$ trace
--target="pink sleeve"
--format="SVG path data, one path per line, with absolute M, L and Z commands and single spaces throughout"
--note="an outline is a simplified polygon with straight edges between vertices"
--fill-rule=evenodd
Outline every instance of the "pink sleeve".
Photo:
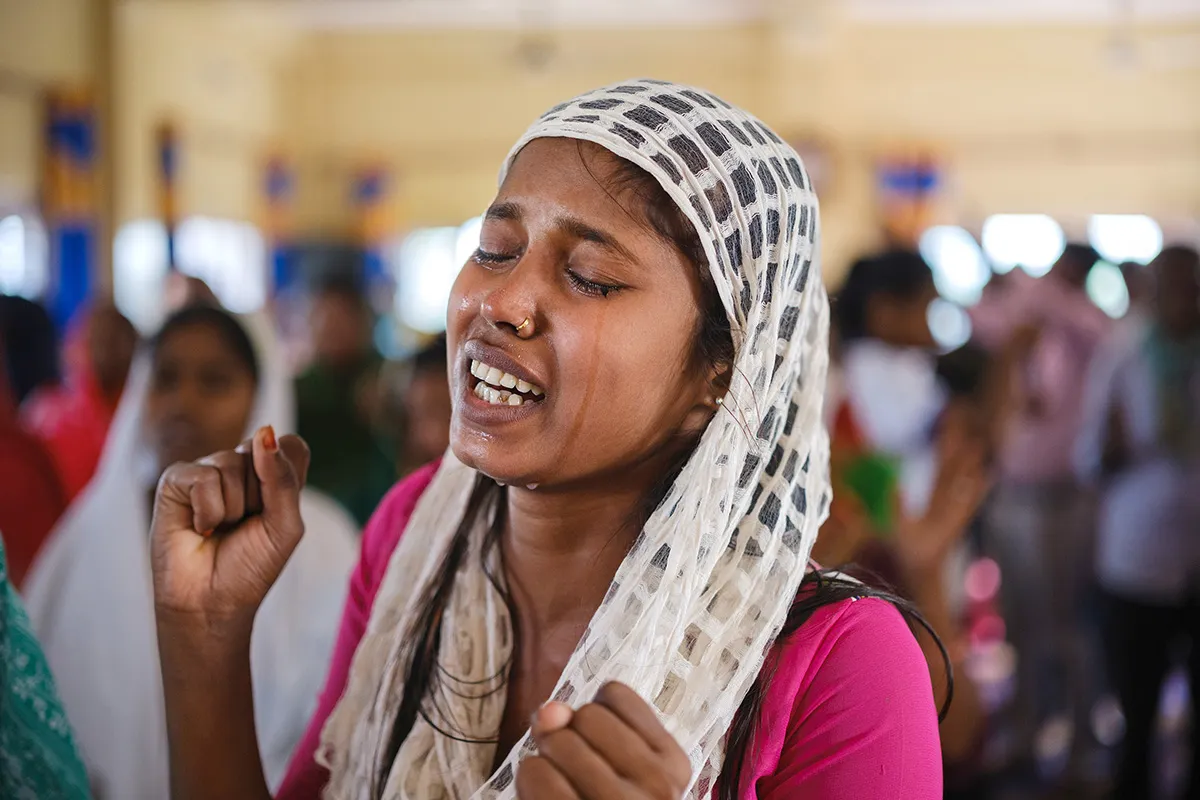
M 753 790 L 745 796 L 769 800 L 809 798 L 824 800 L 939 800 L 942 796 L 942 767 L 936 710 L 927 663 L 914 637 L 896 608 L 881 600 L 865 599 L 841 602 L 819 610 L 780 650 L 776 670 L 767 692 L 754 756 L 751 760 Z
M 326 682 L 313 717 L 294 754 L 287 773 L 276 795 L 276 800 L 319 800 L 329 774 L 316 761 L 322 728 L 340 698 L 345 687 L 353 655 L 365 631 L 375 597 L 391 556 L 419 498 L 437 470 L 437 463 L 420 470 L 394 487 L 382 501 L 364 530 L 359 561 L 351 577 L 348 594 Z

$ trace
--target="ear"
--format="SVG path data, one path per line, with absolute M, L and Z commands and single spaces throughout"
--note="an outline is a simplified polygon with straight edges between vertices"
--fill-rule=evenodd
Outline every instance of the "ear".
M 732 364 L 716 364 L 709 369 L 706 379 L 698 385 L 693 406 L 689 411 L 684 424 L 684 430 L 702 431 L 722 406 L 732 381 L 733 369 Z

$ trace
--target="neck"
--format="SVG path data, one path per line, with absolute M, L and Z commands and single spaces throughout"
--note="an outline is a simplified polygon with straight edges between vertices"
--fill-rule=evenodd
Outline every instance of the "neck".
M 664 474 L 662 464 L 656 460 L 622 476 L 610 475 L 585 485 L 557 488 L 509 487 L 504 550 L 505 571 L 523 624 L 538 630 L 577 622 L 586 624 L 600 604 L 612 580 L 643 525 L 646 499 L 657 478 Z

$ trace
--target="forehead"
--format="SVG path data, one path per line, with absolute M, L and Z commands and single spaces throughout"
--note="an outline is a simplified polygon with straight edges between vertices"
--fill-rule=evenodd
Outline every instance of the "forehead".
M 231 367 L 241 366 L 241 362 L 224 335 L 215 326 L 198 322 L 179 327 L 171 330 L 159 340 L 153 354 L 156 364 L 168 361 L 181 363 L 228 362 Z
M 628 173 L 618 158 L 600 146 L 586 141 L 563 138 L 541 138 L 530 141 L 515 158 L 497 195 L 505 199 L 524 197 L 541 200 L 552 200 L 573 205 L 586 205 L 599 212 L 613 212 L 628 216 L 626 209 L 634 210 L 626 197 L 631 181 L 626 176 L 636 179 L 636 173 L 630 165 Z

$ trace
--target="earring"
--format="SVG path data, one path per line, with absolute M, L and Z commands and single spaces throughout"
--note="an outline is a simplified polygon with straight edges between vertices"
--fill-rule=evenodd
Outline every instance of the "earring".
M 715 404 L 718 406 L 722 406 L 724 402 L 724 397 L 719 397 L 715 399 Z

